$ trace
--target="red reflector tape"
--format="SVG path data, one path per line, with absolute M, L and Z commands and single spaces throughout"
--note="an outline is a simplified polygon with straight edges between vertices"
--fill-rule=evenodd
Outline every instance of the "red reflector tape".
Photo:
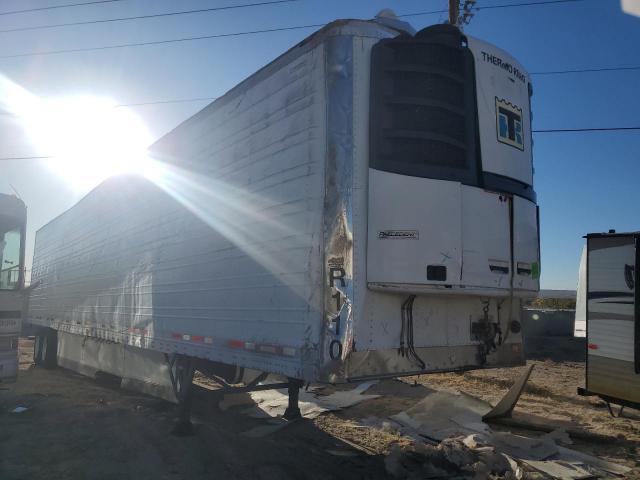
M 590 343 L 586 346 L 590 349 L 594 350 L 599 348 L 600 347 L 596 344 Z
M 172 338 L 181 340 L 182 338 L 182 334 L 178 333 L 171 333 L 171 336 Z
M 235 340 L 230 340 L 228 344 L 230 348 L 244 348 L 244 343 L 243 341 Z
M 204 336 L 197 336 L 195 335 L 191 337 L 191 339 L 193 342 L 202 343 L 204 342 Z

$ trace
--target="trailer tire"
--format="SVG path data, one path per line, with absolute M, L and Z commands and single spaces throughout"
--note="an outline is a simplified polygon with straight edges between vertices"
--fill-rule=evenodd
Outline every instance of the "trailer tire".
M 192 360 L 188 357 L 180 355 L 175 360 L 171 368 L 171 373 L 174 392 L 177 399 L 180 403 L 187 393 L 191 386 L 193 375 L 193 365 Z
M 55 368 L 57 365 L 57 330 L 47 328 L 39 331 L 34 344 L 34 363 L 39 366 L 49 369 Z

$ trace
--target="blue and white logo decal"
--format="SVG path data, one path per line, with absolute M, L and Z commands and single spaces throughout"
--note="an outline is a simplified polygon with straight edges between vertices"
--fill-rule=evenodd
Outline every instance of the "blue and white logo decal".
M 509 145 L 523 151 L 524 149 L 522 115 L 522 109 L 505 100 L 495 97 L 496 105 L 497 138 L 499 142 Z

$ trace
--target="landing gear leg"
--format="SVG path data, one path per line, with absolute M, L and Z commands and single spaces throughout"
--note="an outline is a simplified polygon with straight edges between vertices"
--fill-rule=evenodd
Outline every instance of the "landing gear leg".
M 172 431 L 173 435 L 184 436 L 193 434 L 193 429 L 191 421 L 191 411 L 193 394 L 194 361 L 189 357 L 185 356 L 178 356 L 172 360 L 173 365 L 170 364 L 170 371 L 172 374 L 172 381 L 174 388 L 174 392 L 179 403 L 179 413 L 177 422 Z
M 302 380 L 292 378 L 288 378 L 288 406 L 284 414 L 284 418 L 288 420 L 295 420 L 301 418 L 301 414 L 298 403 L 299 399 L 299 393 L 300 389 L 303 385 Z

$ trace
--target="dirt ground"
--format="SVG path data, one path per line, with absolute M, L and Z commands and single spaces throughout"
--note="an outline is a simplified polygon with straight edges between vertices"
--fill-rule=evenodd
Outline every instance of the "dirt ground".
M 196 403 L 195 434 L 189 437 L 177 437 L 169 434 L 176 416 L 176 407 L 164 401 L 114 388 L 61 369 L 45 370 L 31 364 L 31 342 L 24 341 L 21 346 L 21 374 L 18 383 L 0 386 L 0 480 L 81 479 L 313 479 L 346 478 L 369 479 L 388 478 L 383 461 L 393 445 L 409 443 L 392 431 L 362 426 L 361 419 L 369 417 L 383 418 L 411 407 L 431 390 L 461 390 L 495 404 L 525 367 L 422 376 L 382 381 L 366 392 L 383 395 L 340 412 L 324 414 L 314 420 L 297 421 L 263 438 L 249 438 L 241 434 L 264 422 L 244 416 L 237 410 L 221 411 Z M 528 345 L 528 354 L 535 366 L 531 379 L 514 413 L 514 418 L 545 424 L 578 428 L 606 436 L 587 440 L 576 440 L 573 448 L 633 467 L 631 478 L 640 478 L 640 413 L 629 410 L 624 418 L 611 418 L 603 401 L 576 396 L 576 387 L 582 385 L 584 374 L 584 343 L 569 340 L 553 343 L 547 340 L 537 345 Z M 9 413 L 16 406 L 28 407 L 23 413 Z M 534 437 L 537 432 L 510 429 Z

